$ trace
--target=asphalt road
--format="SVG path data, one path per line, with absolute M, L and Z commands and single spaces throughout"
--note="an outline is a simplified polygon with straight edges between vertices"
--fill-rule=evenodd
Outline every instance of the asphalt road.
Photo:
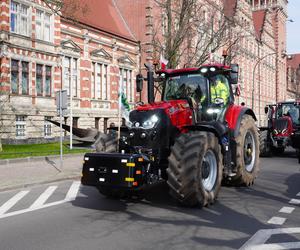
M 78 182 L 68 181 L 40 186 L 22 190 L 17 190 L 0 193 L 0 250 L 58 250 L 67 249 L 71 250 L 84 249 L 118 250 L 169 249 L 206 249 L 300 249 L 300 167 L 293 153 L 289 152 L 283 157 L 261 159 L 261 172 L 254 186 L 250 188 L 238 188 L 222 187 L 218 200 L 213 206 L 202 209 L 190 209 L 179 207 L 168 195 L 167 187 L 162 185 L 153 190 L 148 196 L 146 200 L 138 201 L 126 201 L 108 200 L 101 195 L 93 188 L 79 186 Z

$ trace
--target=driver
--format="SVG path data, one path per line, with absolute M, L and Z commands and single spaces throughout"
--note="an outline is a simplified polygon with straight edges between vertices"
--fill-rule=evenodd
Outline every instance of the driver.
M 225 105 L 226 104 L 227 104 L 230 95 L 228 87 L 224 80 L 222 76 L 217 76 L 215 80 L 216 81 L 212 83 L 210 88 L 211 94 L 211 99 L 212 103 L 215 103 L 217 98 L 219 98 L 223 99 Z

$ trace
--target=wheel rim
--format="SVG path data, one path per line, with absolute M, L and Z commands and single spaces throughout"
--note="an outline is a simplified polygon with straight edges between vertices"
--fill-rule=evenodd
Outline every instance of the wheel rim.
M 246 134 L 245 138 L 244 147 L 244 157 L 245 167 L 246 171 L 251 172 L 253 171 L 255 161 L 256 153 L 255 142 L 253 133 L 250 131 L 249 130 Z
M 216 156 L 215 155 L 213 151 L 209 150 L 208 150 L 204 156 L 202 164 L 202 174 L 201 178 L 203 186 L 206 191 L 210 191 L 214 188 L 217 178 L 217 169 L 218 169 Z

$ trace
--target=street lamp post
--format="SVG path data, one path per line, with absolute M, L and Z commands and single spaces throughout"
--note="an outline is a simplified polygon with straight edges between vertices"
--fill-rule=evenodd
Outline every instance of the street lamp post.
M 260 58 L 259 58 L 254 67 L 253 72 L 253 76 L 252 81 L 253 79 L 252 86 L 252 110 L 254 110 L 254 93 L 255 77 L 255 73 L 256 67 L 267 57 L 275 54 L 278 52 L 273 52 L 271 53 L 270 53 Z M 259 82 L 259 91 L 260 89 L 260 80 Z M 259 124 L 260 122 L 260 116 L 259 118 Z M 259 112 L 260 114 L 260 111 Z

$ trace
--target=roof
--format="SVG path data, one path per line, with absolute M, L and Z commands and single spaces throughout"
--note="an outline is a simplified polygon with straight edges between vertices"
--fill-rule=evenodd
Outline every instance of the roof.
M 295 68 L 295 69 L 300 67 L 300 54 L 292 54 L 288 56 L 288 58 L 287 63 L 288 67 Z
M 163 73 L 169 75 L 181 74 L 190 73 L 195 73 L 199 72 L 200 69 L 204 67 L 214 67 L 222 70 L 223 69 L 230 69 L 230 67 L 226 65 L 220 64 L 206 64 L 199 67 L 190 68 L 174 69 L 166 69 L 157 71 L 158 74 L 162 74 Z
M 224 10 L 224 14 L 227 18 L 231 18 L 235 15 L 237 4 L 237 0 L 223 0 Z
M 263 32 L 264 24 L 266 16 L 266 10 L 257 10 L 259 11 L 254 11 L 252 12 L 254 28 L 255 29 L 256 37 L 257 39 L 261 40 L 262 32 Z
M 76 0 L 80 2 L 75 3 L 74 0 L 66 0 L 64 9 L 62 11 L 64 16 L 68 18 L 74 19 L 81 23 L 100 30 L 132 41 L 136 41 L 136 40 L 128 26 L 120 11 L 115 3 L 115 0 Z

